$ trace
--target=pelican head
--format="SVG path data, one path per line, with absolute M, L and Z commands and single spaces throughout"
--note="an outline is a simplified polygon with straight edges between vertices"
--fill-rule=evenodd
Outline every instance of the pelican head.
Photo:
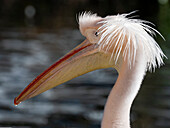
M 153 38 L 153 34 L 157 33 L 161 36 L 159 32 L 147 24 L 151 24 L 146 21 L 138 19 L 128 18 L 132 13 L 110 16 L 105 17 L 103 18 L 94 14 L 86 12 L 79 15 L 79 28 L 82 35 L 86 37 L 84 41 L 47 69 L 36 78 L 23 90 L 19 96 L 15 98 L 14 103 L 16 105 L 23 101 L 33 97 L 45 91 L 63 83 L 81 75 L 89 72 L 95 70 L 105 68 L 115 68 L 119 72 L 119 76 L 117 81 L 110 94 L 108 100 L 106 104 L 105 109 L 102 125 L 102 127 L 107 127 L 114 126 L 118 125 L 124 124 L 129 128 L 129 115 L 130 107 L 138 91 L 142 81 L 144 75 L 147 70 L 151 70 L 161 66 L 163 62 L 162 58 L 165 56 L 159 46 Z M 124 114 L 124 116 L 120 115 Z

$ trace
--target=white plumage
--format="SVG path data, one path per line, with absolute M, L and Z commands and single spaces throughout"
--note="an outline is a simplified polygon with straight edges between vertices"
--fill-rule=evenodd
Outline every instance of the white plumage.
M 138 19 L 131 19 L 135 16 L 133 16 L 129 18 L 127 17 L 131 15 L 136 12 L 135 11 L 130 13 L 112 16 L 108 16 L 104 18 L 97 16 L 97 14 L 93 14 L 90 12 L 85 12 L 79 15 L 79 22 L 80 30 L 85 29 L 88 27 L 96 25 L 101 25 L 98 29 L 97 31 L 100 36 L 100 40 L 98 41 L 98 45 L 100 45 L 100 49 L 104 49 L 105 51 L 106 52 L 112 48 L 112 54 L 111 59 L 114 58 L 114 61 L 116 64 L 121 52 L 123 53 L 124 60 L 127 59 L 129 60 L 129 64 L 128 62 L 130 68 L 134 63 L 137 49 L 139 48 L 143 48 L 144 52 L 146 56 L 147 65 L 147 69 L 145 70 L 153 71 L 151 70 L 160 67 L 163 63 L 164 65 L 162 57 L 166 57 L 157 43 L 154 39 L 153 36 L 155 36 L 157 32 L 164 40 L 164 38 L 157 30 L 147 24 L 152 24 L 150 22 Z M 87 36 L 86 34 L 81 31 L 83 36 Z M 139 47 L 139 43 L 141 44 L 142 47 Z M 124 45 L 124 50 L 123 48 Z

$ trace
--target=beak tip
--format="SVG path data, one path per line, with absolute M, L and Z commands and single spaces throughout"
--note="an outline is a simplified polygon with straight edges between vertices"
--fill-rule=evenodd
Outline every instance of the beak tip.
M 16 106 L 22 102 L 18 102 L 17 97 L 14 99 L 14 105 Z

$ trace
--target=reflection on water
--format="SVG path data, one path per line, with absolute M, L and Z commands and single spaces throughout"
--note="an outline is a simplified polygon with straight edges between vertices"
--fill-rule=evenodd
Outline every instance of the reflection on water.
M 26 101 L 15 107 L 13 104 L 13 100 L 23 89 L 27 85 L 40 73 L 75 46 L 83 40 L 83 39 L 78 30 L 66 29 L 65 30 L 47 31 L 40 32 L 28 30 L 29 31 L 17 30 L 4 30 L 0 32 L 0 106 L 0 126 L 11 126 L 40 127 L 44 127 L 75 128 L 99 128 L 102 117 L 105 102 L 110 90 L 115 82 L 117 77 L 116 71 L 112 69 L 98 70 L 87 74 L 63 84 L 63 85 L 50 90 L 36 97 Z M 169 64 L 156 71 L 156 74 L 148 74 L 137 98 L 134 103 L 131 116 L 132 118 L 132 127 L 139 128 L 170 128 L 170 81 L 168 81 L 170 74 Z

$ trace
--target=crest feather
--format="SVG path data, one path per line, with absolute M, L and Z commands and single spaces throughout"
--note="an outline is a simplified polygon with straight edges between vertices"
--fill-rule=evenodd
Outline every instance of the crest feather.
M 94 14 L 90 12 L 82 12 L 84 13 L 80 13 L 78 17 L 79 28 L 82 34 L 82 35 L 86 36 L 84 32 L 85 29 L 98 25 L 96 23 L 100 21 L 102 18 L 98 16 L 96 15 L 98 14 Z
M 129 66 L 133 65 L 135 60 L 136 52 L 139 46 L 139 43 L 142 44 L 146 57 L 147 61 L 147 70 L 151 71 L 156 68 L 161 66 L 163 64 L 163 57 L 166 57 L 157 43 L 154 39 L 153 36 L 155 36 L 157 32 L 157 34 L 158 34 L 164 39 L 162 35 L 155 29 L 147 24 L 151 24 L 150 22 L 138 19 L 134 19 L 128 18 L 126 17 L 130 15 L 135 12 L 132 12 L 132 13 L 113 16 L 108 16 L 102 19 L 105 19 L 99 22 L 100 23 L 104 24 L 100 27 L 99 26 L 98 32 L 101 36 L 101 37 L 98 43 L 100 48 L 100 49 L 104 49 L 104 47 L 106 47 L 106 51 L 111 49 L 112 47 L 113 49 L 111 58 L 114 58 L 116 64 L 121 52 L 123 53 L 123 56 L 125 60 L 127 56 L 128 58 L 129 63 L 128 61 Z M 123 45 L 124 46 L 125 46 L 123 52 L 122 49 Z

